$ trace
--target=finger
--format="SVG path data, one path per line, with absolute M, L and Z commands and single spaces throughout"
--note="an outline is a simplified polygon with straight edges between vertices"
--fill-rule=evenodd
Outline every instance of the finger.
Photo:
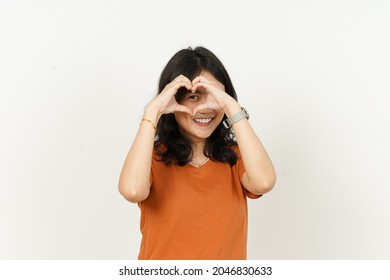
M 199 105 L 193 109 L 193 115 L 195 116 L 200 112 L 206 110 L 213 110 L 217 108 L 211 108 L 214 107 L 209 105 L 211 104 L 206 104 L 208 103 Z
M 215 79 L 216 80 L 210 80 L 206 78 L 205 77 L 200 75 L 201 76 L 197 76 L 192 82 L 193 87 L 194 86 L 199 83 L 208 84 L 214 87 L 222 90 L 225 91 L 225 85 L 219 81 Z
M 193 114 L 193 112 L 189 107 L 182 105 L 178 104 L 175 110 L 176 111 L 183 112 L 187 113 L 191 115 Z
M 200 81 L 198 82 L 194 85 L 192 87 L 192 91 L 193 93 L 197 91 L 199 89 L 197 88 L 202 88 L 206 89 L 207 92 L 209 90 L 211 85 L 210 84 L 205 82 L 200 82 Z
M 210 82 L 209 80 L 204 77 L 200 75 L 196 77 L 192 82 L 193 85 L 199 82 Z
M 177 92 L 180 88 L 184 87 L 189 91 L 193 90 L 192 89 L 192 84 L 188 82 L 184 81 L 175 81 L 177 82 L 172 82 L 170 85 L 173 90 L 172 95 L 173 93 L 173 95 L 177 93 Z
M 180 87 L 185 87 L 189 90 L 191 90 L 192 86 L 192 84 L 190 80 L 185 76 L 184 75 L 180 75 L 174 79 L 170 84 L 175 87 L 178 83 L 181 85 L 179 88 L 176 88 L 177 91 Z M 184 83 L 185 85 L 182 84 Z
M 183 75 L 178 76 L 183 80 L 191 84 L 191 80 L 187 77 Z
M 171 83 L 172 84 L 174 84 L 178 82 L 185 82 L 192 85 L 190 80 L 185 76 L 184 75 L 180 75 L 176 77 Z
M 168 84 L 161 93 L 160 96 L 171 96 L 168 98 L 171 98 L 173 96 L 175 96 L 180 88 L 184 87 L 189 91 L 191 91 L 192 87 L 190 84 L 183 82 L 178 83 L 171 85 L 173 84 Z

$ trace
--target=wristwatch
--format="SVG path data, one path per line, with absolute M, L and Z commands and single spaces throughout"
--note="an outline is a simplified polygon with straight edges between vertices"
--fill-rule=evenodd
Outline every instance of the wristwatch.
M 244 107 L 241 107 L 242 110 L 231 117 L 226 119 L 223 122 L 223 126 L 224 124 L 225 128 L 229 128 L 234 124 L 241 120 L 241 119 L 245 118 L 249 119 L 249 115 Z

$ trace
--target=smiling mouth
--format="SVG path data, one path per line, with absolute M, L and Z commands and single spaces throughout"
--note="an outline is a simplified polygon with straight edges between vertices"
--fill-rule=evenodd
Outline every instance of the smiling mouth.
M 194 121 L 195 122 L 199 125 L 206 126 L 210 124 L 214 118 L 197 118 L 193 119 Z

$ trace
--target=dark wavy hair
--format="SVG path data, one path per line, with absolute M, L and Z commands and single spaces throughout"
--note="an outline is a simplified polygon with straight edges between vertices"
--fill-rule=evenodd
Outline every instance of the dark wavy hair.
M 166 85 L 173 81 L 178 75 L 183 75 L 192 80 L 204 70 L 209 72 L 220 82 L 224 85 L 226 93 L 237 100 L 237 96 L 228 73 L 220 60 L 209 50 L 203 47 L 196 47 L 195 49 L 189 48 L 178 51 L 169 61 L 162 72 L 159 81 L 158 94 L 162 92 Z M 193 153 L 190 141 L 181 134 L 175 118 L 173 114 L 165 114 L 161 116 L 157 126 L 157 133 L 154 145 L 155 150 L 160 159 L 168 165 L 174 163 L 183 166 L 191 161 Z M 212 160 L 222 162 L 226 162 L 233 166 L 237 160 L 237 154 L 232 150 L 232 146 L 237 145 L 232 128 L 225 128 L 221 122 L 207 140 L 203 153 Z M 180 101 L 180 97 L 187 92 L 187 88 L 180 88 L 176 95 L 176 99 Z M 222 119 L 226 120 L 226 114 Z

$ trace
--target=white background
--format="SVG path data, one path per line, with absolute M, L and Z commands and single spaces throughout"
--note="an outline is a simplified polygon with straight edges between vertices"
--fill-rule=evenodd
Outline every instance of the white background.
M 231 76 L 241 103 L 251 113 L 250 121 L 265 145 L 277 169 L 278 181 L 274 190 L 262 198 L 248 203 L 250 216 L 248 254 L 249 259 L 390 259 L 390 177 L 388 171 L 390 164 L 389 133 L 390 69 L 390 4 L 387 0 L 277 1 L 205 1 L 107 1 L 14 1 L 0 0 L 0 259 L 136 259 L 140 240 L 138 207 L 125 201 L 117 191 L 117 181 L 123 162 L 137 129 L 145 105 L 156 93 L 159 74 L 171 56 L 180 49 L 202 45 L 210 49 L 222 60 Z

